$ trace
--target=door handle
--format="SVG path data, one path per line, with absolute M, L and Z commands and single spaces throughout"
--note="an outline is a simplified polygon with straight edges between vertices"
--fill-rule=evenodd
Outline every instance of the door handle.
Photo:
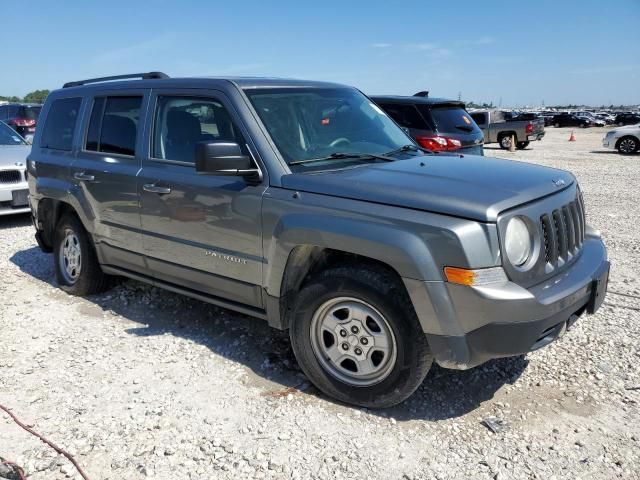
M 83 172 L 77 172 L 73 175 L 76 180 L 83 181 L 91 182 L 95 180 L 95 177 L 92 175 L 86 174 Z
M 147 192 L 154 193 L 162 195 L 171 193 L 171 188 L 169 187 L 158 186 L 154 184 L 144 184 L 143 186 L 143 190 Z

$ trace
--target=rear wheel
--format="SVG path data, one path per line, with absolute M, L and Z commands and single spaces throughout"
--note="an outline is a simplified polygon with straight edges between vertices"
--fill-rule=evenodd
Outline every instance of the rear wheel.
M 510 150 L 512 140 L 512 136 L 508 134 L 505 134 L 500 137 L 499 142 L 501 148 L 506 150 Z
M 432 355 L 408 296 L 396 278 L 386 272 L 371 268 L 354 266 L 334 268 L 323 272 L 313 279 L 299 292 L 294 306 L 290 333 L 293 349 L 301 368 L 311 381 L 325 394 L 343 402 L 371 408 L 383 408 L 399 403 L 411 395 L 424 379 L 432 363 Z
M 619 153 L 624 154 L 630 154 L 634 153 L 640 149 L 640 142 L 635 137 L 627 136 L 622 138 L 618 141 L 617 148 Z
M 582 123 L 578 126 L 581 128 L 586 128 L 587 126 L 587 124 L 586 123 Z
M 560 123 L 556 122 L 554 125 L 555 128 L 560 128 Z
M 522 142 L 517 142 L 516 147 L 518 149 L 524 149 L 529 146 L 530 142 L 529 141 L 526 141 Z
M 79 220 L 75 215 L 65 214 L 60 220 L 56 227 L 54 242 L 54 262 L 56 278 L 61 289 L 71 294 L 82 296 L 98 293 L 107 289 L 110 285 L 110 278 L 103 273 L 97 259 L 93 245 L 90 240 L 88 234 Z

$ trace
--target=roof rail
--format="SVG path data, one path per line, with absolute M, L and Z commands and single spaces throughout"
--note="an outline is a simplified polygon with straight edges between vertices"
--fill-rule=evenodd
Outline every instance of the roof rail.
M 63 88 L 68 88 L 87 84 L 104 82 L 118 80 L 139 78 L 140 79 L 163 79 L 170 78 L 168 75 L 162 72 L 148 72 L 146 73 L 139 73 L 105 77 L 95 78 L 83 80 L 78 81 L 68 82 L 63 85 Z

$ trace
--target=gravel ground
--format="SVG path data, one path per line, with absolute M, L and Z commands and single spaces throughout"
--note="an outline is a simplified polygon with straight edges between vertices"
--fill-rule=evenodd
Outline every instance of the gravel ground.
M 50 257 L 37 249 L 28 217 L 0 218 L 0 401 L 25 422 L 74 455 L 92 480 L 243 478 L 300 479 L 356 478 L 361 479 L 537 478 L 541 479 L 640 478 L 640 347 L 640 284 L 636 276 L 640 258 L 639 156 L 623 157 L 600 149 L 604 129 L 576 130 L 577 142 L 568 143 L 569 129 L 549 129 L 546 138 L 524 151 L 510 153 L 488 146 L 487 154 L 569 169 L 577 175 L 584 191 L 589 223 L 603 232 L 613 265 L 610 284 L 611 293 L 597 315 L 582 318 L 568 334 L 547 348 L 523 357 L 493 361 L 469 371 L 457 372 L 434 367 L 417 393 L 402 405 L 382 411 L 369 411 L 336 404 L 316 392 L 297 368 L 285 335 L 269 329 L 265 323 L 128 280 L 105 294 L 84 299 L 69 296 L 56 288 Z M 0 411 L 0 455 L 22 465 L 32 480 L 80 478 L 68 461 L 19 428 Z

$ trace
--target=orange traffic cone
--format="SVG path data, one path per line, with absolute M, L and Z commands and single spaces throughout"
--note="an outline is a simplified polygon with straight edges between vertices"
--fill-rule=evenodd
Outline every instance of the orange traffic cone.
M 572 130 L 568 141 L 571 142 L 575 142 L 576 140 L 576 138 L 573 131 Z

